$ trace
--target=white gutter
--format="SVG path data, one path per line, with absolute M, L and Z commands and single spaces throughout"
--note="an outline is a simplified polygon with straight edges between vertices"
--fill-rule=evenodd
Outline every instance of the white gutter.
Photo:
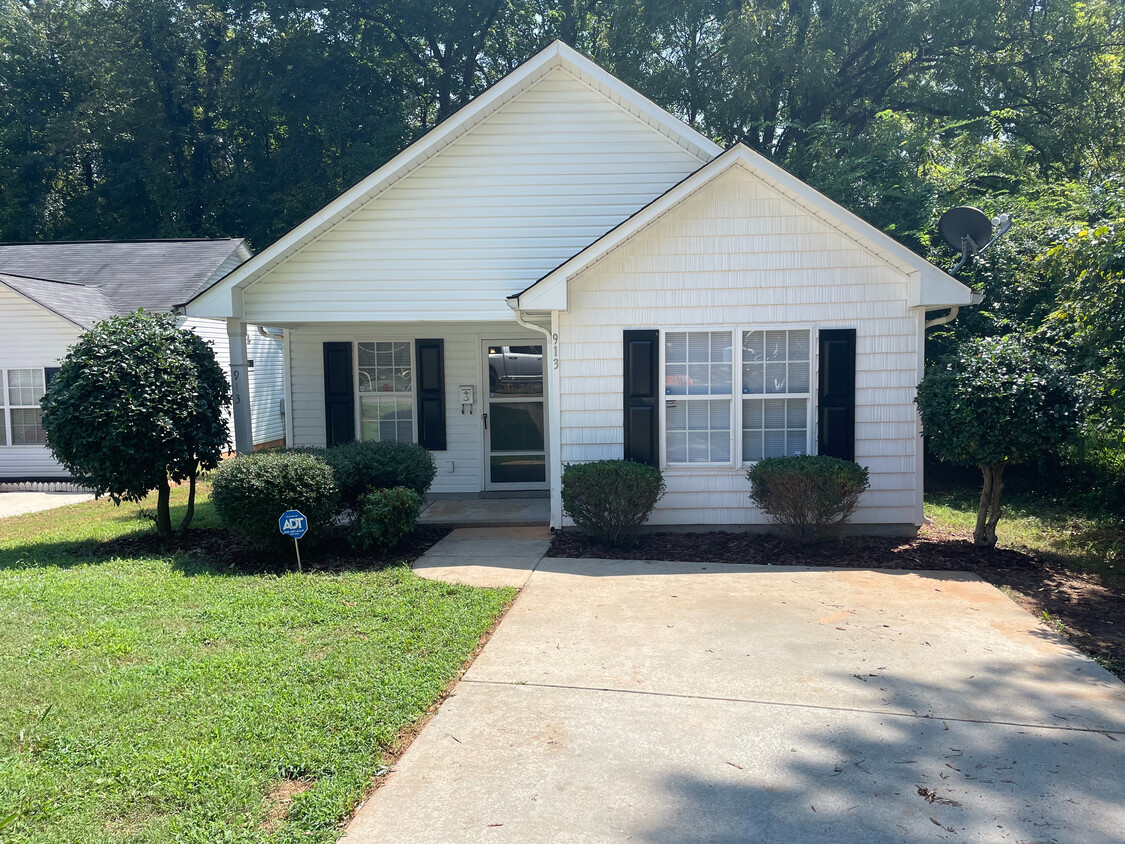
M 925 321 L 925 329 L 950 323 L 956 319 L 962 306 L 956 305 L 951 307 L 948 313 L 940 317 L 935 318 Z M 984 301 L 984 293 L 974 291 L 972 294 L 970 304 L 977 305 Z

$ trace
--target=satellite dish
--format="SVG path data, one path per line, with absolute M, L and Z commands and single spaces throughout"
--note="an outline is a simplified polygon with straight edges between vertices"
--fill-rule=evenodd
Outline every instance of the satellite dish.
M 992 238 L 992 222 L 987 215 L 979 209 L 971 206 L 958 206 L 946 210 L 941 216 L 938 223 L 939 232 L 945 241 L 956 251 L 963 252 L 968 245 L 968 254 L 977 254 Z M 965 244 L 965 238 L 971 240 L 969 244 Z

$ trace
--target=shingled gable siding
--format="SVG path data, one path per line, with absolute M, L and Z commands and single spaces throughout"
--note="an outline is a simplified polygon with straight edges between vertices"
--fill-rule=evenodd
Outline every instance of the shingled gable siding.
M 856 329 L 856 460 L 870 469 L 871 487 L 853 521 L 861 523 L 918 524 L 921 518 L 917 465 L 920 443 L 913 398 L 918 378 L 922 325 L 920 316 L 906 309 L 906 277 L 737 166 L 719 177 L 570 282 L 569 312 L 559 314 L 561 393 L 561 461 L 581 461 L 622 456 L 622 330 L 629 328 L 746 328 L 776 325 Z M 765 522 L 763 515 L 749 507 L 748 486 L 743 468 L 666 468 L 667 493 L 650 522 L 657 524 L 740 524 Z
M 431 491 L 437 493 L 474 493 L 482 490 L 483 434 L 482 420 L 484 390 L 481 344 L 486 340 L 520 340 L 545 345 L 545 338 L 509 320 L 505 322 L 461 323 L 361 323 L 333 326 L 299 325 L 290 332 L 290 362 L 294 445 L 323 447 L 325 440 L 324 382 L 322 347 L 323 342 L 343 341 L 353 343 L 387 340 L 413 341 L 419 338 L 440 338 L 444 340 L 445 400 L 447 450 L 435 453 L 438 471 Z M 472 414 L 461 412 L 458 387 L 473 384 L 477 401 Z M 449 461 L 454 462 L 454 472 L 449 472 Z
M 511 319 L 504 297 L 523 289 L 700 166 L 704 162 L 565 71 L 557 68 L 367 205 L 248 287 L 244 294 L 245 314 L 262 322 L 325 322 L 351 320 L 416 320 L 420 314 L 433 321 Z

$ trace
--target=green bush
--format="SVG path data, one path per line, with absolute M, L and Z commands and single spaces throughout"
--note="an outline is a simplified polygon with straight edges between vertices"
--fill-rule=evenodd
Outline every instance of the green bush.
M 631 529 L 645 523 L 666 488 L 659 468 L 626 460 L 603 460 L 582 464 L 565 465 L 562 476 L 562 501 L 564 511 L 585 534 L 612 545 L 619 545 Z
M 388 551 L 394 548 L 416 527 L 423 499 L 416 491 L 402 486 L 386 489 L 374 489 L 360 496 L 356 511 L 356 517 L 349 540 L 354 547 L 361 550 Z
M 752 485 L 750 497 L 755 506 L 770 516 L 788 537 L 800 541 L 817 541 L 836 535 L 854 512 L 860 496 L 869 487 L 868 470 L 853 462 L 825 456 L 804 455 L 763 459 L 748 469 L 747 476 Z
M 427 492 L 436 474 L 436 467 L 432 454 L 420 445 L 390 441 L 386 442 L 360 442 L 356 441 L 324 449 L 303 449 L 299 451 L 318 457 L 332 468 L 340 489 L 341 505 L 347 509 L 357 509 L 361 497 L 370 490 L 405 487 L 423 496 Z
M 301 542 L 314 544 L 324 536 L 339 508 L 339 490 L 331 468 L 313 455 L 270 451 L 241 456 L 223 461 L 213 475 L 212 501 L 224 526 L 256 548 L 281 548 L 293 543 L 279 532 L 278 520 L 286 510 L 297 509 L 308 518 L 308 531 Z

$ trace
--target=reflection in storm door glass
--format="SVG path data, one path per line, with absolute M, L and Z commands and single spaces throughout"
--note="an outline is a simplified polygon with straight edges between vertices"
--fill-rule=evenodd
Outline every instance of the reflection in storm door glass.
M 490 396 L 543 396 L 543 347 L 539 345 L 518 345 L 508 346 L 488 346 L 488 372 Z

